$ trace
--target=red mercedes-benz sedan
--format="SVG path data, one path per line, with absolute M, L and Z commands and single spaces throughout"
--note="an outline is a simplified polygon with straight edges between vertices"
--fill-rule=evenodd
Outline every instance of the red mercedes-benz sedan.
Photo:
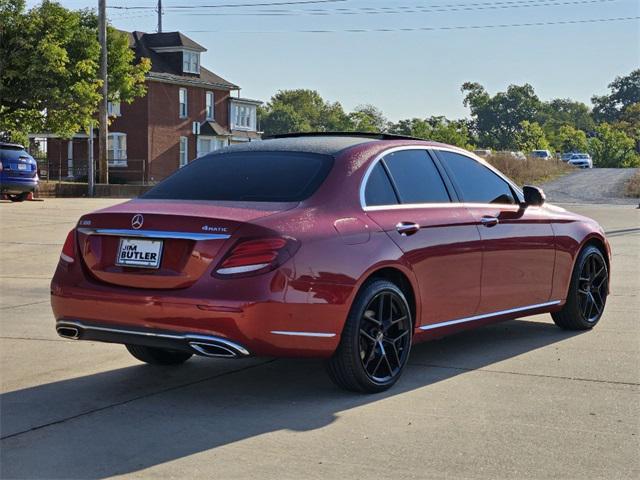
M 278 356 L 327 358 L 328 373 L 340 387 L 369 393 L 385 390 L 397 381 L 407 362 L 412 344 L 464 329 L 550 311 L 556 324 L 565 329 L 590 329 L 601 319 L 609 287 L 610 250 L 602 228 L 594 221 L 546 203 L 541 189 L 525 186 L 523 190 L 483 160 L 464 150 L 442 144 L 386 135 L 300 134 L 234 146 L 206 155 L 184 167 L 139 198 L 83 216 L 67 237 L 50 290 L 57 331 L 64 338 L 122 343 L 135 358 L 153 364 L 181 364 L 194 354 L 212 357 Z

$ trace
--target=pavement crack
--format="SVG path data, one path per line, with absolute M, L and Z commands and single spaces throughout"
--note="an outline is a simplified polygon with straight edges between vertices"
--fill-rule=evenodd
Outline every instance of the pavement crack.
M 5 310 L 22 307 L 27 306 L 36 305 L 45 303 L 49 303 L 49 300 L 42 300 L 44 301 L 40 301 L 22 304 L 6 306 L 0 307 L 0 310 Z
M 419 363 L 409 362 L 409 365 L 436 368 L 447 369 L 472 372 L 477 371 L 491 373 L 505 374 L 521 376 L 556 379 L 577 381 L 586 382 L 600 383 L 635 386 L 640 386 L 640 383 L 632 382 L 626 382 L 610 380 L 604 380 L 564 376 L 539 374 L 518 372 L 478 368 L 455 367 L 451 366 L 432 364 Z
M 44 424 L 35 426 L 25 430 L 17 432 L 4 436 L 0 436 L 0 440 L 5 440 L 20 436 L 24 434 L 67 422 L 84 416 L 89 415 L 131 403 L 136 401 L 183 388 L 202 383 L 218 378 L 242 372 L 268 364 L 276 361 L 279 359 L 270 359 L 270 360 L 234 370 L 225 372 L 197 380 L 136 396 L 126 400 L 96 408 Z
M 1 340 L 15 340 L 36 341 L 59 342 L 69 343 L 73 343 L 76 341 L 72 340 L 54 339 L 39 338 L 23 337 L 1 336 L 0 337 Z

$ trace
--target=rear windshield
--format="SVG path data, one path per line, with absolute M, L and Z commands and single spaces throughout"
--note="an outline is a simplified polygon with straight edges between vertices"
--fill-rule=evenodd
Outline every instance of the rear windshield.
M 163 181 L 141 197 L 149 199 L 215 200 L 226 201 L 284 202 L 301 201 L 309 197 L 323 182 L 332 166 L 333 158 L 325 155 L 291 152 L 239 152 L 207 155 L 192 162 Z
M 0 160 L 5 161 L 14 161 L 20 158 L 31 159 L 30 155 L 23 149 L 14 147 L 0 147 Z

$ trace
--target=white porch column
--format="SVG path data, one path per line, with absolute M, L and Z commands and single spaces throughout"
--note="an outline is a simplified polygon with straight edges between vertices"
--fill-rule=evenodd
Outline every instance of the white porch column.
M 67 162 L 68 172 L 67 176 L 71 178 L 74 177 L 73 166 L 73 139 L 69 139 L 71 140 L 68 140 L 67 151 Z

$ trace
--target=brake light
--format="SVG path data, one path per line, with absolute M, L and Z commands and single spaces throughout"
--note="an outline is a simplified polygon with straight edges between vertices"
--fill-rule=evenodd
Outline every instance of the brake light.
M 75 228 L 68 233 L 65 241 L 60 255 L 60 259 L 68 263 L 73 263 L 75 260 Z
M 223 259 L 214 271 L 215 274 L 225 277 L 235 275 L 251 275 L 270 271 L 281 265 L 294 255 L 299 245 L 297 241 L 291 238 L 276 237 L 268 238 L 245 240 L 237 243 Z

